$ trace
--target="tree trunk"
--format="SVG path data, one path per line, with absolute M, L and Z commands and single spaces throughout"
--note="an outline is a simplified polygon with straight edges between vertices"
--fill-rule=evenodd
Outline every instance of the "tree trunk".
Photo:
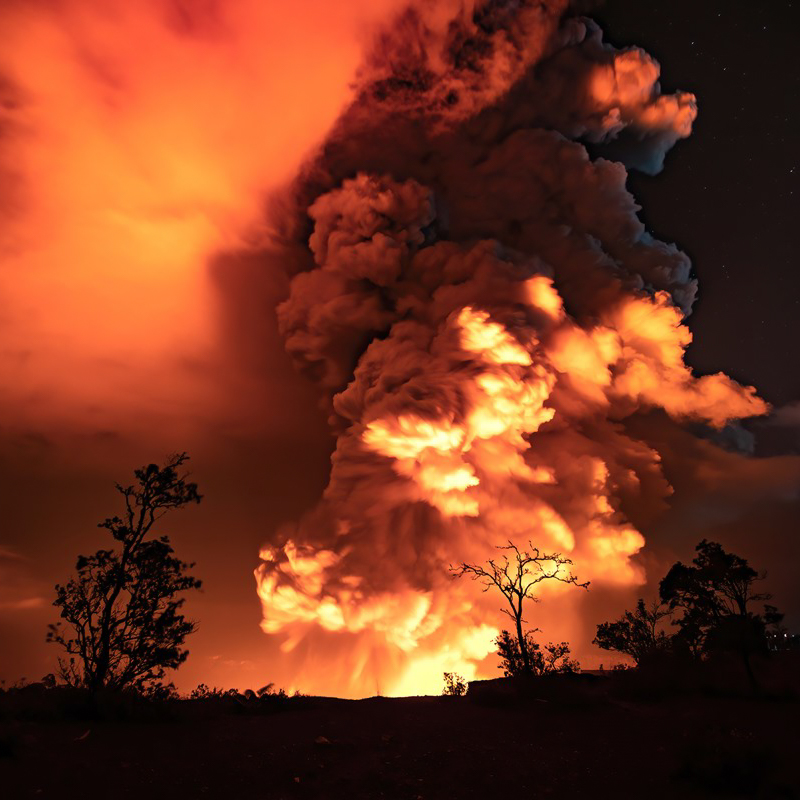
M 516 626 L 518 637 L 518 643 L 523 663 L 524 673 L 529 676 L 531 673 L 530 657 L 527 648 L 527 643 L 523 634 L 521 613 L 515 615 Z
M 749 652 L 743 650 L 741 654 L 743 662 L 750 686 L 754 694 L 758 694 L 760 688 L 751 664 Z
M 90 684 L 90 691 L 94 693 L 105 686 L 109 669 L 111 657 L 111 630 L 114 605 L 125 585 L 125 571 L 129 555 L 128 547 L 124 547 L 121 559 L 118 579 L 111 594 L 106 600 L 100 623 L 100 644 L 99 653 L 96 659 L 93 679 Z

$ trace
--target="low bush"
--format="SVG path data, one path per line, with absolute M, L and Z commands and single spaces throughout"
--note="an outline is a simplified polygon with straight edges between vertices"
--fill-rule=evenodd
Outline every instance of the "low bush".
M 455 696 L 460 697 L 466 695 L 468 690 L 468 685 L 465 679 L 456 673 L 443 672 L 444 684 L 444 688 L 442 694 L 445 696 Z

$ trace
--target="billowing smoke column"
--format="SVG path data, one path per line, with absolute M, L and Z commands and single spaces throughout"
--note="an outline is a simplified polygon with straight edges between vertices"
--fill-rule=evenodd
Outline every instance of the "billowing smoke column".
M 658 172 L 667 149 L 689 132 L 697 111 L 692 94 L 661 95 L 658 65 L 639 49 L 613 50 L 591 21 L 569 15 L 564 3 L 432 3 L 410 8 L 394 19 L 361 74 L 360 93 L 297 188 L 299 214 L 287 238 L 307 242 L 314 263 L 294 276 L 289 297 L 277 311 L 287 349 L 319 387 L 337 440 L 328 487 L 319 506 L 265 546 L 257 576 L 266 633 L 279 634 L 298 687 L 347 695 L 439 691 L 443 669 L 470 677 L 495 675 L 492 640 L 501 625 L 500 600 L 469 581 L 453 581 L 447 567 L 463 561 L 482 562 L 507 540 L 564 553 L 591 587 L 641 584 L 646 576 L 636 557 L 645 541 L 626 516 L 626 502 L 647 491 L 659 502 L 670 493 L 653 447 L 629 433 L 627 421 L 658 409 L 676 419 L 700 421 L 721 429 L 729 421 L 766 412 L 766 403 L 722 374 L 695 378 L 682 360 L 691 335 L 682 323 L 696 292 L 686 255 L 647 234 L 625 185 L 628 166 Z M 549 635 L 570 634 L 582 596 L 547 590 L 531 626 L 546 621 Z

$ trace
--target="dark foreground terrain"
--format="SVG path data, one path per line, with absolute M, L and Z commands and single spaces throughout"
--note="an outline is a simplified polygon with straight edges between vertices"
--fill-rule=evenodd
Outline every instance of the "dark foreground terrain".
M 363 798 L 591 798 L 800 797 L 800 705 L 792 695 L 754 697 L 700 693 L 654 693 L 620 685 L 617 678 L 568 677 L 520 690 L 508 681 L 477 682 L 466 697 L 341 700 L 318 698 L 290 698 L 263 704 L 225 700 L 183 701 L 149 716 L 121 721 L 5 714 L 0 721 L 0 796 L 6 800 L 21 798 Z

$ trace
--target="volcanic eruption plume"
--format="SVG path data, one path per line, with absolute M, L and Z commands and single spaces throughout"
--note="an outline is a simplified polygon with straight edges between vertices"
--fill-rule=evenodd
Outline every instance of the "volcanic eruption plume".
M 593 588 L 640 585 L 646 578 L 637 555 L 645 543 L 625 509 L 644 493 L 661 502 L 670 492 L 653 445 L 631 432 L 630 421 L 656 411 L 716 427 L 768 410 L 754 392 L 721 374 L 695 377 L 682 360 L 691 335 L 683 323 L 696 291 L 688 257 L 647 233 L 626 185 L 628 167 L 657 173 L 670 146 L 690 133 L 697 106 L 691 93 L 661 94 L 658 64 L 639 48 L 619 50 L 605 44 L 596 24 L 571 12 L 566 2 L 449 2 L 411 4 L 388 23 L 359 71 L 356 97 L 294 187 L 295 210 L 283 219 L 286 250 L 307 245 L 308 260 L 292 277 L 289 297 L 277 310 L 287 352 L 317 385 L 336 440 L 329 482 L 319 506 L 271 538 L 256 572 L 265 632 L 279 635 L 294 684 L 306 690 L 352 695 L 438 691 L 444 669 L 470 677 L 497 675 L 491 656 L 501 620 L 500 600 L 469 581 L 452 581 L 449 564 L 484 561 L 508 540 L 566 554 Z M 561 635 L 574 631 L 582 596 L 548 590 L 533 623 Z

